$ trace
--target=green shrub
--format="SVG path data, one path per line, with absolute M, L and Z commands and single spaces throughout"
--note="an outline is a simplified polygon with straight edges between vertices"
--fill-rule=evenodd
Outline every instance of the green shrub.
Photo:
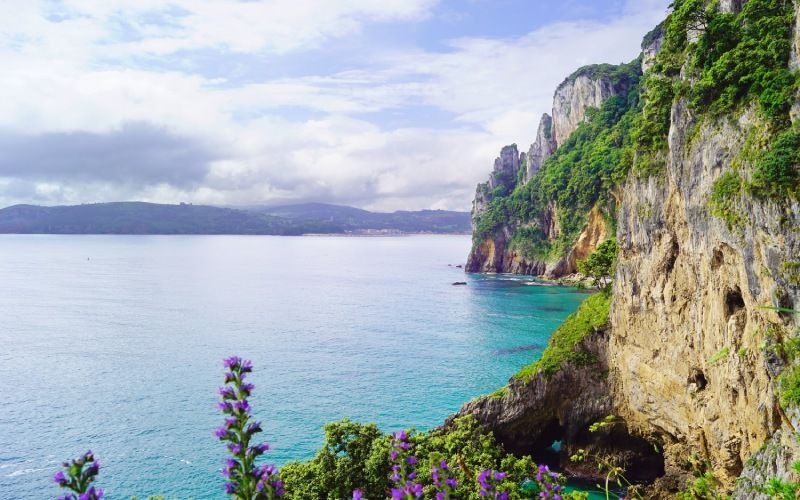
M 730 350 L 727 346 L 716 353 L 710 358 L 708 362 L 710 365 L 714 365 L 728 357 L 730 353 Z
M 783 372 L 780 377 L 780 394 L 781 402 L 784 407 L 794 406 L 795 407 L 800 405 L 800 366 L 792 365 Z
M 611 279 L 615 273 L 618 253 L 618 245 L 616 239 L 612 238 L 600 244 L 595 251 L 586 259 L 577 263 L 578 269 L 580 273 L 593 279 L 593 284 L 596 288 L 604 282 Z
M 797 198 L 800 193 L 800 173 L 797 169 L 800 165 L 800 129 L 793 127 L 779 134 L 772 143 L 768 151 L 756 160 L 752 180 L 752 189 L 755 194 L 762 197 L 781 198 L 789 196 Z
M 324 444 L 315 457 L 305 462 L 292 462 L 282 468 L 281 477 L 285 484 L 286 497 L 290 499 L 338 499 L 351 498 L 353 489 L 361 489 L 365 498 L 385 498 L 390 486 L 391 462 L 389 456 L 391 449 L 390 435 L 382 434 L 374 424 L 360 424 L 344 420 L 326 425 Z M 437 429 L 424 433 L 410 433 L 409 440 L 417 460 L 418 480 L 424 484 L 427 498 L 431 493 L 430 467 L 444 459 L 451 464 L 451 472 L 460 485 L 459 498 L 477 499 L 480 495 L 475 477 L 480 471 L 488 469 L 502 470 L 508 473 L 508 479 L 502 482 L 502 489 L 509 492 L 511 499 L 520 499 L 520 483 L 534 473 L 535 465 L 530 457 L 517 458 L 504 452 L 491 433 L 487 433 L 473 417 L 463 417 L 446 429 Z

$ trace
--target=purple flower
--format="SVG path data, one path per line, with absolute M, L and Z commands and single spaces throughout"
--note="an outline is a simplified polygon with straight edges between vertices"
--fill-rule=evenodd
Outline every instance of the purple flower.
M 480 488 L 480 497 L 493 497 L 496 499 L 507 499 L 509 493 L 497 491 L 497 483 L 503 480 L 507 477 L 507 474 L 503 472 L 489 470 L 485 470 L 479 473 L 478 480 Z
M 352 492 L 352 499 L 355 500 L 362 500 L 363 494 L 361 490 L 359 489 L 357 489 Z
M 238 356 L 232 356 L 223 360 L 223 365 L 227 368 L 231 369 L 232 371 L 240 365 L 242 361 Z
M 241 413 L 248 413 L 251 409 L 251 407 L 246 399 L 241 399 L 243 400 L 239 400 L 235 401 L 234 406 L 233 404 L 234 409 Z
M 92 476 L 96 476 L 99 472 L 100 464 L 98 461 L 95 461 L 91 463 L 87 469 L 87 473 Z
M 260 453 L 263 453 L 271 449 L 271 447 L 268 443 L 264 442 L 266 443 L 261 443 L 256 445 L 252 447 L 252 449 L 256 450 Z
M 67 484 L 67 480 L 63 471 L 59 471 L 54 475 L 53 480 L 55 482 L 61 486 L 63 486 Z
M 224 439 L 229 437 L 232 436 L 232 435 L 226 427 L 220 427 L 214 431 L 214 435 L 218 438 L 220 439 Z
M 246 433 L 251 435 L 262 431 L 261 424 L 260 422 L 252 422 L 247 426 Z
M 219 387 L 218 392 L 225 400 L 230 399 L 236 399 L 236 395 L 234 389 L 230 387 Z

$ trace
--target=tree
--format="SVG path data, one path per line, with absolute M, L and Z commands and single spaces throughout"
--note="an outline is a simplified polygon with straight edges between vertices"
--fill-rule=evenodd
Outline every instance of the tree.
M 616 270 L 617 257 L 618 253 L 618 245 L 616 239 L 611 238 L 599 245 L 595 251 L 588 258 L 577 263 L 578 271 L 582 274 L 593 279 L 593 286 L 598 287 L 604 284 L 606 288 L 610 287 L 611 279 Z

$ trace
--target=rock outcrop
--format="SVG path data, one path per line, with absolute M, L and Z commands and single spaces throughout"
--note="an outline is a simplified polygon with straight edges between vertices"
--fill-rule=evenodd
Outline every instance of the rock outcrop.
M 505 194 L 513 190 L 518 181 L 521 162 L 521 156 L 517 148 L 516 143 L 502 148 L 499 156 L 495 160 L 493 169 L 487 182 L 478 185 L 472 207 L 473 221 L 475 220 L 476 215 L 484 211 L 493 197 L 498 195 L 498 193 Z
M 609 368 L 606 364 L 609 328 L 601 328 L 575 346 L 575 350 L 597 359 L 597 363 L 588 364 L 568 363 L 552 376 L 540 372 L 528 380 L 513 377 L 505 389 L 498 394 L 477 399 L 464 405 L 459 412 L 448 419 L 445 425 L 449 425 L 455 418 L 470 415 L 485 427 L 491 429 L 494 435 L 507 451 L 519 454 L 533 454 L 535 459 L 559 466 L 572 475 L 586 479 L 601 480 L 604 476 L 598 466 L 598 458 L 610 459 L 633 465 L 629 471 L 629 479 L 649 482 L 663 475 L 663 459 L 646 440 L 629 435 L 624 422 L 617 421 L 594 432 L 588 430 L 592 424 L 603 421 L 614 410 L 607 375 Z M 586 458 L 578 463 L 569 458 L 581 449 Z M 560 443 L 556 450 L 552 446 L 554 441 Z
M 610 97 L 627 94 L 632 83 L 629 79 L 619 77 L 615 72 L 620 67 L 604 64 L 583 67 L 564 80 L 555 91 L 551 116 L 545 113 L 541 118 L 536 137 L 527 153 L 516 158 L 516 146 L 507 146 L 496 161 L 489 181 L 478 185 L 472 208 L 473 229 L 477 228 L 477 222 L 497 193 L 496 188 L 501 185 L 499 194 L 512 192 L 520 183 L 525 184 L 534 177 L 545 162 L 585 119 L 590 108 L 598 108 Z M 576 272 L 576 261 L 589 255 L 603 239 L 587 238 L 585 234 L 597 234 L 596 220 L 590 219 L 576 242 L 576 246 L 554 259 L 545 261 L 524 255 L 519 249 L 512 247 L 511 242 L 518 228 L 526 226 L 511 221 L 473 243 L 473 248 L 469 256 L 466 268 L 467 272 L 486 272 L 543 275 L 549 278 L 559 278 Z M 560 234 L 558 224 L 559 214 L 555 204 L 551 204 L 539 215 L 538 219 L 526 225 L 540 227 L 546 239 L 553 240 Z M 524 164 L 526 169 L 520 176 L 519 167 Z M 603 237 L 610 236 L 605 230 L 600 230 Z
M 745 112 L 738 121 L 702 125 L 691 143 L 687 137 L 695 121 L 683 100 L 673 106 L 669 142 L 669 158 L 665 178 L 631 179 L 625 188 L 617 236 L 621 248 L 614 292 L 610 367 L 616 410 L 636 432 L 664 442 L 668 468 L 680 469 L 694 453 L 710 462 L 714 475 L 730 487 L 743 470 L 744 464 L 783 423 L 764 345 L 767 330 L 786 326 L 786 319 L 762 306 L 800 303 L 800 291 L 784 280 L 782 264 L 794 261 L 800 253 L 799 233 L 786 229 L 800 227 L 800 206 L 795 201 L 783 209 L 774 203 L 743 197 L 739 210 L 748 215 L 749 224 L 731 230 L 722 219 L 711 216 L 708 205 L 714 180 L 729 169 L 758 118 L 754 111 Z
M 661 50 L 664 40 L 664 23 L 661 23 L 645 36 L 641 44 L 642 54 L 642 72 L 645 73 L 655 64 L 656 57 Z
M 544 161 L 556 151 L 557 145 L 553 129 L 553 122 L 552 117 L 546 113 L 541 117 L 535 141 L 531 145 L 526 157 L 527 169 L 524 179 L 524 183 L 528 181 L 538 172 Z
M 578 71 L 566 79 L 556 90 L 553 103 L 552 117 L 554 138 L 557 145 L 563 144 L 566 140 L 586 118 L 586 113 L 589 108 L 599 108 L 605 100 L 613 96 L 628 93 L 628 82 L 623 80 L 618 82 L 599 71 L 597 66 L 588 66 Z

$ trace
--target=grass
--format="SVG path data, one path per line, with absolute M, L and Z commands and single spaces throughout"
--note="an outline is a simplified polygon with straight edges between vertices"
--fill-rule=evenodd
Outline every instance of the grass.
M 596 361 L 595 355 L 586 351 L 576 350 L 576 346 L 596 330 L 608 324 L 611 298 L 609 293 L 601 292 L 589 297 L 579 306 L 578 310 L 567 318 L 564 322 L 553 334 L 541 358 L 537 361 L 521 369 L 514 377 L 527 381 L 541 372 L 549 378 L 556 373 L 567 363 L 574 363 L 580 365 L 590 364 Z
M 795 407 L 800 405 L 800 366 L 794 365 L 787 368 L 780 376 L 780 394 L 781 402 L 784 407 Z
M 708 361 L 711 366 L 719 362 L 728 357 L 730 353 L 730 350 L 727 346 L 713 355 Z

